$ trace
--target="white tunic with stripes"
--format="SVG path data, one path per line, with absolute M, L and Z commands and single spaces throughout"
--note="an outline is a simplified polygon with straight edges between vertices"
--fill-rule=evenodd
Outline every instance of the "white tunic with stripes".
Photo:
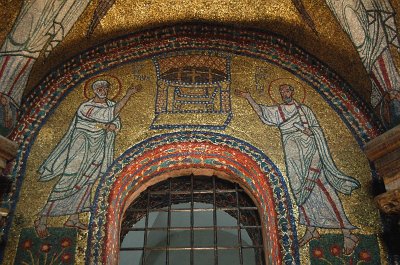
M 287 174 L 293 195 L 299 208 L 299 222 L 304 225 L 325 228 L 337 228 L 352 229 L 356 228 L 349 221 L 345 214 L 340 200 L 336 191 L 346 194 L 350 194 L 352 190 L 360 187 L 359 181 L 345 174 L 338 170 L 331 157 L 325 138 L 316 118 L 311 110 L 306 106 L 295 102 L 292 104 L 284 104 L 276 106 L 269 106 L 259 105 L 262 111 L 261 119 L 266 125 L 276 126 L 280 129 L 282 138 L 282 144 L 284 148 Z M 307 128 L 312 132 L 311 137 L 304 133 Z
M 41 213 L 42 215 L 53 216 L 68 215 L 82 212 L 90 210 L 90 198 L 93 185 L 96 180 L 111 164 L 113 159 L 115 132 L 109 132 L 105 130 L 105 126 L 111 123 L 115 124 L 117 128 L 121 128 L 119 118 L 114 115 L 114 111 L 115 103 L 108 100 L 107 103 L 96 103 L 92 99 L 80 106 L 67 132 L 59 143 L 39 169 L 40 177 L 39 181 L 48 181 L 58 177 L 59 179 L 52 191 L 44 208 Z

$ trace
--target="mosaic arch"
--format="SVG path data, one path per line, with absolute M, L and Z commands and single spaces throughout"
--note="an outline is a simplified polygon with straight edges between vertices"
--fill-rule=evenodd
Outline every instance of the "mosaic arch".
M 66 95 L 78 85 L 90 78 L 110 69 L 126 64 L 156 57 L 168 53 L 183 51 L 202 50 L 235 54 L 260 59 L 276 65 L 286 70 L 306 82 L 318 92 L 341 117 L 361 145 L 378 134 L 384 127 L 373 118 L 372 110 L 353 92 L 350 86 L 335 73 L 311 55 L 287 41 L 271 33 L 249 29 L 238 29 L 230 27 L 190 24 L 154 29 L 125 36 L 88 50 L 64 63 L 46 77 L 22 103 L 20 125 L 11 133 L 10 138 L 18 142 L 24 142 L 23 134 L 28 131 L 35 131 L 43 125 L 50 111 L 54 110 Z
M 88 249 L 86 259 L 86 264 L 115 264 L 119 253 L 119 231 L 121 220 L 124 210 L 133 199 L 132 195 L 138 196 L 137 191 L 152 183 L 160 181 L 167 176 L 181 176 L 192 173 L 197 175 L 205 172 L 233 180 L 248 190 L 260 207 L 262 219 L 264 223 L 265 232 L 266 251 L 271 263 L 276 264 L 298 262 L 298 250 L 295 224 L 292 209 L 292 205 L 285 182 L 281 174 L 274 164 L 258 149 L 240 140 L 226 135 L 208 132 L 183 132 L 160 135 L 153 137 L 127 150 L 122 156 L 115 160 L 109 171 L 102 179 L 97 191 L 95 199 L 96 204 L 93 211 L 89 230 Z
M 191 24 L 158 28 L 124 36 L 88 50 L 62 64 L 47 76 L 22 103 L 20 120 L 10 138 L 20 144 L 19 153 L 10 171 L 10 176 L 16 180 L 16 190 L 10 204 L 11 211 L 15 210 L 22 184 L 25 179 L 28 157 L 38 133 L 65 97 L 78 86 L 93 77 L 111 69 L 127 64 L 157 57 L 163 54 L 191 51 L 210 51 L 217 53 L 246 56 L 273 64 L 291 73 L 308 84 L 335 110 L 361 146 L 370 139 L 378 135 L 383 128 L 374 121 L 372 113 L 363 102 L 358 99 L 346 82 L 312 56 L 287 41 L 269 33 L 246 29 L 198 24 Z M 113 229 L 105 226 L 108 211 L 101 200 L 113 197 L 113 203 L 122 202 L 130 196 L 130 185 L 136 190 L 148 180 L 146 176 L 161 174 L 161 169 L 168 167 L 168 163 L 151 165 L 144 158 L 159 148 L 170 146 L 172 154 L 176 153 L 171 167 L 182 165 L 188 167 L 208 167 L 219 172 L 226 170 L 230 174 L 238 177 L 239 182 L 254 192 L 263 187 L 268 187 L 259 202 L 263 209 L 264 219 L 269 221 L 270 251 L 272 259 L 277 262 L 298 262 L 298 248 L 290 200 L 288 198 L 286 186 L 279 172 L 261 151 L 240 140 L 227 135 L 203 131 L 194 133 L 162 134 L 135 145 L 116 160 L 102 181 L 96 196 L 96 207 L 91 217 L 88 255 L 100 264 L 104 253 L 114 253 L 115 247 L 104 233 Z M 221 155 L 221 157 L 206 157 L 204 149 L 195 154 L 187 161 L 179 158 L 183 153 L 175 148 L 180 144 L 188 151 L 193 152 L 193 148 L 207 147 L 211 153 Z M 248 178 L 246 170 L 225 152 L 228 150 L 234 152 L 256 165 L 250 173 L 253 178 Z M 148 172 L 136 173 L 132 170 L 141 163 L 148 164 Z M 5 233 L 6 242 L 10 231 L 12 219 L 10 218 Z M 220 164 L 222 158 L 229 162 L 230 169 Z M 119 175 L 118 181 L 114 182 L 110 175 L 114 173 Z M 144 176 L 136 179 L 129 176 Z M 116 224 L 107 221 L 108 226 Z M 168 150 L 164 150 L 161 154 L 165 155 Z M 210 131 L 216 128 L 205 128 Z M 127 182 L 121 183 L 124 178 Z M 281 202 L 284 198 L 286 203 Z

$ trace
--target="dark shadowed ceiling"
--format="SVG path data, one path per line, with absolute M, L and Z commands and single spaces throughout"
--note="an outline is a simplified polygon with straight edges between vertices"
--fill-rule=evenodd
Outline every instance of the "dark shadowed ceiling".
M 178 0 L 172 1 L 158 0 L 116 1 L 97 27 L 90 38 L 86 38 L 86 31 L 99 1 L 95 0 L 90 3 L 88 7 L 65 39 L 46 59 L 42 55 L 34 66 L 28 85 L 28 90 L 33 87 L 55 66 L 83 50 L 113 37 L 156 26 L 195 21 L 232 25 L 239 27 L 250 27 L 273 32 L 286 38 L 315 56 L 328 65 L 352 85 L 355 90 L 367 101 L 371 85 L 366 72 L 353 45 L 347 35 L 342 29 L 329 9 L 324 0 L 303 0 L 304 7 L 314 23 L 317 33 L 313 31 L 303 18 L 291 0 L 229 0 Z M 3 41 L 19 11 L 23 0 L 0 0 L 0 43 Z M 396 11 L 400 11 L 400 4 L 396 1 L 391 1 Z M 400 61 L 397 55 L 395 59 L 398 66 Z

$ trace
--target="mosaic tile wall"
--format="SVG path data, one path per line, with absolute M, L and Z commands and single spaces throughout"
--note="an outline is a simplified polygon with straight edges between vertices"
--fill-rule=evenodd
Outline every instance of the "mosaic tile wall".
M 388 258 L 379 236 L 382 231 L 380 219 L 369 192 L 374 176 L 362 151 L 362 145 L 382 130 L 381 124 L 375 122 L 371 112 L 342 79 L 317 60 L 292 44 L 267 33 L 198 24 L 159 28 L 124 36 L 88 50 L 57 68 L 38 85 L 33 93 L 23 101 L 21 120 L 10 136 L 21 145 L 18 156 L 9 173 L 17 182 L 16 191 L 6 207 L 15 212 L 5 231 L 6 247 L 1 254 L 3 264 L 50 264 L 56 261 L 73 264 L 113 264 L 118 258 L 118 226 L 124 209 L 135 193 L 147 185 L 165 177 L 207 171 L 233 179 L 248 189 L 259 205 L 267 234 L 265 251 L 271 264 L 333 264 L 340 260 L 354 263 L 387 264 Z

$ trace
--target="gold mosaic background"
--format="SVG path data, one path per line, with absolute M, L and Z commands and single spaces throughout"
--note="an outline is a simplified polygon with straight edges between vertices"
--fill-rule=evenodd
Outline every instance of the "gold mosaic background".
M 312 54 L 325 63 L 350 83 L 357 92 L 368 102 L 370 87 L 369 80 L 357 53 L 348 37 L 342 30 L 323 0 L 304 0 L 304 5 L 316 24 L 318 36 L 306 25 L 290 0 L 229 0 L 156 0 L 128 1 L 118 0 L 101 22 L 91 38 L 86 38 L 85 33 L 98 1 L 94 0 L 90 4 L 64 41 L 45 59 L 42 55 L 34 66 L 28 85 L 29 91 L 56 66 L 85 49 L 120 35 L 155 26 L 191 21 L 200 21 L 258 28 L 279 34 Z M 362 187 L 350 197 L 342 196 L 345 210 L 352 223 L 361 228 L 360 233 L 378 233 L 380 228 L 377 211 L 369 195 L 371 177 L 367 160 L 349 131 L 337 115 L 322 99 L 318 94 L 304 84 L 307 91 L 306 104 L 312 108 L 324 130 L 333 157 L 339 169 L 361 181 Z M 55 182 L 43 183 L 37 181 L 38 176 L 37 169 L 66 131 L 78 106 L 85 100 L 82 93 L 82 84 L 63 101 L 41 131 L 32 149 L 26 173 L 26 180 L 23 184 L 4 264 L 12 264 L 19 233 L 22 227 L 31 227 L 36 215 L 44 204 L 51 189 Z M 156 92 L 154 67 L 150 61 L 146 61 L 143 71 L 151 77 L 149 81 L 141 82 L 146 89 L 133 97 L 121 114 L 123 127 L 117 137 L 115 155 L 119 156 L 122 152 L 132 145 L 156 134 L 167 132 L 166 130 L 148 130 L 154 115 L 154 101 Z M 233 95 L 232 102 L 234 118 L 224 133 L 243 139 L 264 151 L 285 175 L 285 166 L 279 129 L 263 125 L 246 101 Z M 262 62 L 242 57 L 235 57 L 232 63 L 232 89 L 249 89 L 257 101 L 267 104 L 272 103 L 267 94 L 256 92 L 254 88 L 254 70 L 256 65 L 268 68 L 271 78 L 282 77 L 293 77 L 287 72 Z M 22 4 L 23 0 L 0 0 L 0 44 L 11 28 Z M 131 74 L 133 65 L 128 65 L 109 72 L 122 79 L 124 91 L 131 83 L 138 83 Z M 78 264 L 83 264 L 84 248 L 86 241 L 86 233 L 80 232 L 79 246 L 76 255 Z M 65 222 L 66 218 L 49 218 L 49 226 L 60 226 Z M 304 264 L 307 264 L 308 249 L 302 248 L 301 253 Z M 396 11 L 400 13 L 400 1 L 390 1 Z M 394 52 L 396 63 L 400 65 L 399 54 Z M 299 235 L 305 232 L 299 228 Z
M 339 168 L 345 173 L 358 179 L 362 183 L 362 188 L 355 191 L 351 196 L 341 196 L 346 213 L 353 224 L 360 228 L 356 233 L 375 234 L 380 232 L 378 213 L 369 194 L 371 177 L 368 162 L 352 135 L 340 118 L 319 95 L 319 94 L 302 82 L 307 94 L 305 103 L 314 111 L 323 129 L 334 160 Z M 7 246 L 4 264 L 11 264 L 14 259 L 19 233 L 23 227 L 32 227 L 38 213 L 45 204 L 47 197 L 56 181 L 44 182 L 37 182 L 38 176 L 37 170 L 67 130 L 68 126 L 80 104 L 86 100 L 83 95 L 83 83 L 65 98 L 41 130 L 31 150 L 27 166 L 25 181 L 22 186 L 20 200 L 16 209 L 16 215 Z M 124 93 L 131 84 L 141 83 L 145 89 L 132 97 L 121 113 L 122 127 L 116 138 L 115 147 L 116 158 L 132 145 L 156 134 L 168 132 L 168 130 L 148 130 L 154 116 L 154 105 L 156 93 L 156 78 L 154 64 L 148 60 L 140 63 L 144 66 L 141 73 L 148 76 L 148 81 L 138 81 L 132 74 L 133 64 L 111 70 L 108 73 L 121 78 Z M 232 94 L 232 108 L 234 116 L 226 130 L 221 132 L 244 140 L 264 151 L 267 156 L 274 162 L 285 176 L 285 164 L 279 129 L 272 127 L 268 127 L 261 122 L 246 100 Z M 266 92 L 255 92 L 254 74 L 257 66 L 265 67 L 270 74 L 267 83 L 277 78 L 290 78 L 297 79 L 293 75 L 275 66 L 253 59 L 238 56 L 233 58 L 231 66 L 232 78 L 231 89 L 249 90 L 258 102 L 270 105 L 273 103 Z M 79 237 L 78 248 L 76 254 L 76 264 L 83 264 L 87 233 L 79 231 Z M 61 226 L 66 221 L 66 217 L 49 218 L 49 226 Z M 302 264 L 308 264 L 308 250 L 305 246 L 301 251 Z M 336 230 L 321 230 L 322 233 L 332 232 L 341 233 Z M 86 213 L 81 220 L 87 222 L 89 217 Z M 299 227 L 299 235 L 304 234 L 304 228 Z
M 189 21 L 199 21 L 228 24 L 240 27 L 247 26 L 262 29 L 279 34 L 301 47 L 327 64 L 349 82 L 359 94 L 369 103 L 370 82 L 357 53 L 350 40 L 338 23 L 328 8 L 324 0 L 303 0 L 305 8 L 314 21 L 318 35 L 313 32 L 302 19 L 291 0 L 175 0 L 171 1 L 159 0 L 126 1 L 118 0 L 103 19 L 91 38 L 86 38 L 85 34 L 97 4 L 99 0 L 93 0 L 62 43 L 46 58 L 40 57 L 33 69 L 28 86 L 28 90 L 32 89 L 51 69 L 67 59 L 85 49 L 103 42 L 107 39 L 150 27 Z M 0 43 L 2 43 L 5 37 L 18 13 L 23 1 L 19 0 L 0 0 Z M 400 12 L 400 1 L 391 1 L 395 11 Z M 395 62 L 400 66 L 400 60 L 398 55 Z

